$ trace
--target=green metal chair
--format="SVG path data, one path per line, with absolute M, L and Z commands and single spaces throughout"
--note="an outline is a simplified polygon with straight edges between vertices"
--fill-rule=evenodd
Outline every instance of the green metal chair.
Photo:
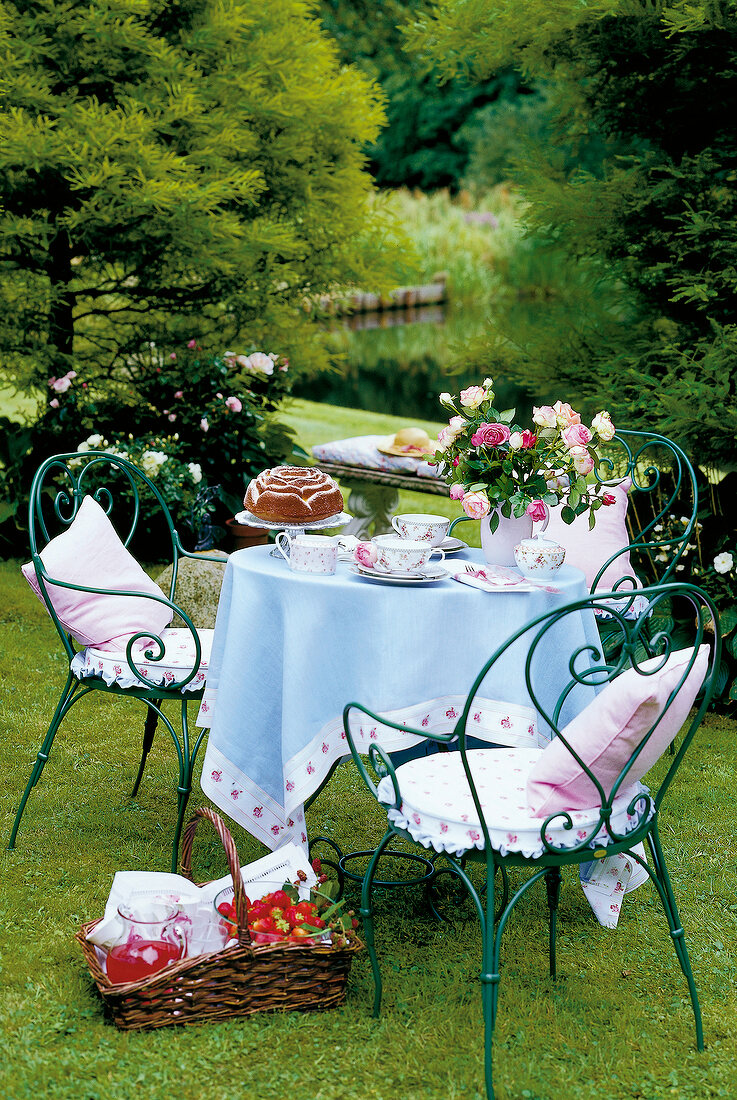
M 157 487 L 140 469 L 122 457 L 104 452 L 56 454 L 41 464 L 33 480 L 29 502 L 29 529 L 32 567 L 23 567 L 28 579 L 46 607 L 60 637 L 68 672 L 64 686 L 17 810 L 8 846 L 12 850 L 29 796 L 41 777 L 59 727 L 74 706 L 94 690 L 144 703 L 146 710 L 141 759 L 131 796 L 137 794 L 159 719 L 172 738 L 178 762 L 178 808 L 171 863 L 176 871 L 180 832 L 190 793 L 194 764 L 205 730 L 199 730 L 192 744 L 186 705 L 203 697 L 212 631 L 198 631 L 185 611 L 174 602 L 179 558 L 196 556 L 184 550 L 168 509 Z M 104 587 L 76 582 L 50 574 L 42 556 L 56 535 L 70 532 L 84 502 L 90 500 L 102 523 L 116 521 L 111 538 L 127 560 L 129 545 L 141 529 L 143 517 L 148 525 L 154 517 L 173 568 L 168 597 L 150 581 L 146 591 L 124 589 L 113 580 Z M 97 600 L 104 621 L 106 600 L 130 596 L 145 618 L 153 610 L 159 620 L 168 620 L 174 612 L 183 620 L 184 628 L 141 629 L 108 647 L 80 646 L 57 612 L 60 594 L 79 593 L 82 600 Z M 163 710 L 165 703 L 174 703 L 180 716 L 174 721 Z
M 467 892 L 480 924 L 482 944 L 480 976 L 485 1033 L 486 1096 L 493 1099 L 492 1040 L 497 1015 L 502 937 L 517 902 L 543 880 L 549 909 L 549 969 L 556 978 L 556 928 L 562 869 L 622 853 L 650 877 L 664 911 L 676 954 L 687 983 L 694 1017 L 697 1049 L 703 1050 L 701 1014 L 683 930 L 660 839 L 658 822 L 662 803 L 712 697 L 721 644 L 717 611 L 704 592 L 688 584 L 668 584 L 641 589 L 645 612 L 634 620 L 611 608 L 611 593 L 590 596 L 535 619 L 510 637 L 494 653 L 471 685 L 465 704 L 451 732 L 435 732 L 392 722 L 360 703 L 349 703 L 343 712 L 346 735 L 357 770 L 387 816 L 387 833 L 369 859 L 361 887 L 361 911 L 375 985 L 374 1016 L 380 1013 L 382 982 L 374 936 L 373 887 L 380 856 L 394 838 L 400 837 L 431 854 L 439 874 L 448 874 Z M 524 637 L 526 685 L 543 727 L 548 726 L 553 738 L 545 749 L 468 749 L 476 700 L 486 676 L 510 644 Z M 552 710 L 545 710 L 536 691 L 536 677 L 543 675 L 542 647 L 550 630 L 572 616 L 606 607 L 620 635 L 619 657 L 611 663 L 596 646 L 584 646 L 570 654 L 569 675 Z M 366 720 L 412 733 L 438 745 L 440 750 L 396 767 L 378 743 L 371 745 L 366 759 L 360 755 L 360 724 Z M 666 633 L 645 634 L 643 627 L 665 602 L 677 598 L 691 607 L 694 646 L 677 652 Z M 561 709 L 578 684 L 592 688 L 592 702 L 561 730 Z M 650 769 L 687 720 L 680 748 L 652 773 Z M 484 886 L 477 888 L 468 871 L 471 863 L 479 863 Z M 510 896 L 508 869 L 524 880 Z M 633 850 L 644 841 L 649 846 L 649 862 Z

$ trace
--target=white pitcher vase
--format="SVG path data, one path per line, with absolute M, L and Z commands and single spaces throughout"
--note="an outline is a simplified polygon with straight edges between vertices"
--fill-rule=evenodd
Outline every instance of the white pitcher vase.
M 519 518 L 512 517 L 508 519 L 499 513 L 499 524 L 495 532 L 490 531 L 490 523 L 492 512 L 480 520 L 480 529 L 482 550 L 486 563 L 509 567 L 515 567 L 514 547 L 523 540 L 531 537 L 533 524 L 532 517 L 526 514 Z

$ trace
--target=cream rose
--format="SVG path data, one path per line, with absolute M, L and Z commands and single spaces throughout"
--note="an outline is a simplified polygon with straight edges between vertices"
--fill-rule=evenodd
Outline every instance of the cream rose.
M 539 407 L 533 407 L 533 422 L 540 427 L 549 428 L 557 427 L 557 419 L 555 411 L 552 406 L 546 405 Z
M 471 386 L 466 389 L 461 391 L 459 399 L 461 406 L 472 409 L 477 408 L 487 399 L 487 390 L 480 386 Z
M 467 516 L 472 519 L 481 519 L 489 513 L 490 509 L 490 503 L 487 494 L 483 491 L 477 491 L 464 494 L 462 501 L 462 507 Z
M 611 420 L 610 414 L 606 411 L 602 409 L 594 418 L 592 422 L 592 428 L 603 441 L 609 441 L 615 436 L 615 428 Z
M 589 474 L 594 469 L 595 463 L 592 457 L 584 446 L 573 446 L 569 452 L 573 462 L 574 468 L 578 474 L 585 475 Z

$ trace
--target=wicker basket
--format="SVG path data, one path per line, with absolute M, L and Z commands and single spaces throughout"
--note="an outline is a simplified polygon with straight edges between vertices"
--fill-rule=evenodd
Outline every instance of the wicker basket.
M 219 816 L 209 809 L 199 808 L 188 823 L 183 836 L 181 871 L 191 880 L 191 856 L 194 833 L 201 818 L 209 820 L 217 830 L 225 849 L 232 881 L 239 929 L 237 946 L 194 958 L 181 960 L 140 981 L 113 985 L 100 967 L 94 945 L 85 940 L 88 933 L 99 921 L 86 922 L 76 934 L 95 984 L 116 1025 L 122 1029 L 140 1029 L 224 1019 L 275 1010 L 310 1010 L 331 1008 L 345 1001 L 347 979 L 354 955 L 364 947 L 357 937 L 345 948 L 283 944 L 252 946 L 247 927 L 246 899 L 235 842 Z

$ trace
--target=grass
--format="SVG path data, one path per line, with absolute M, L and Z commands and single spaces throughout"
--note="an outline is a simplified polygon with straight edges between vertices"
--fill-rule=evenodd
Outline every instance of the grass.
M 295 429 L 297 440 L 308 451 L 313 445 L 353 436 L 380 434 L 392 435 L 400 428 L 408 425 L 424 428 L 433 439 L 445 422 L 425 420 L 408 417 L 404 418 L 354 409 L 346 409 L 304 400 L 293 399 L 281 418 Z M 398 495 L 395 512 L 429 512 L 455 518 L 462 514 L 458 504 L 445 497 L 401 490 Z M 467 523 L 460 529 L 459 534 L 471 545 L 480 546 L 479 527 L 477 523 Z M 350 500 L 347 506 L 350 512 Z
M 137 766 L 144 715 L 129 704 L 92 695 L 74 710 L 63 726 L 47 768 L 28 805 L 15 852 L 0 851 L 0 1095 L 11 1100 L 129 1100 L 136 1092 L 146 1100 L 229 1100 L 241 1093 L 269 1100 L 358 1100 L 402 1096 L 409 1100 L 475 1100 L 483 1097 L 478 931 L 463 910 L 443 925 L 428 919 L 417 890 L 387 894 L 379 900 L 377 935 L 385 977 L 385 1008 L 378 1022 L 370 1017 L 372 986 L 366 957 L 354 962 L 345 1006 L 320 1014 L 283 1014 L 146 1033 L 121 1033 L 106 1021 L 73 935 L 81 922 L 101 914 L 116 869 L 167 870 L 175 804 L 174 753 L 164 737 L 158 737 L 137 799 L 128 796 Z M 734 787 L 737 723 L 711 714 L 697 737 L 661 819 L 663 839 L 681 909 L 704 1014 L 706 1052 L 696 1053 L 687 993 L 653 889 L 647 885 L 628 897 L 616 932 L 598 926 L 573 876 L 565 881 L 560 914 L 559 981 L 547 978 L 544 891 L 533 891 L 518 908 L 506 932 L 494 1065 L 498 1100 L 654 1100 L 737 1096 L 737 904 L 731 848 L 737 823 Z M 7 841 L 20 795 L 64 678 L 65 666 L 51 623 L 12 562 L 0 563 L 0 674 L 0 766 L 5 777 L 0 794 L 0 835 Z M 308 813 L 308 827 L 349 848 L 370 847 L 383 832 L 382 817 L 349 764 L 343 764 Z M 353 434 L 392 433 L 407 420 L 295 401 L 286 413 L 304 446 Z M 227 871 L 216 839 L 201 831 L 195 842 L 194 874 L 204 881 Z M 401 493 L 399 509 L 443 511 L 455 506 L 442 498 Z M 243 863 L 264 853 L 254 839 L 234 825 L 232 829 Z M 195 787 L 191 805 L 207 804 Z M 438 424 L 412 420 L 433 434 Z M 501 628 L 490 619 L 491 636 Z
M 378 936 L 387 991 L 381 1020 L 370 1017 L 371 981 L 365 956 L 353 965 L 346 1006 L 318 1015 L 283 1014 L 147 1033 L 121 1033 L 105 1020 L 73 935 L 80 922 L 100 914 L 116 869 L 167 869 L 169 839 L 174 826 L 175 777 L 172 747 L 159 737 L 137 800 L 128 797 L 138 758 L 142 716 L 131 705 L 91 696 L 67 718 L 41 782 L 31 797 L 15 852 L 0 852 L 0 1051 L 0 1093 L 11 1100 L 42 1096 L 62 1100 L 127 1100 L 131 1097 L 229 1100 L 239 1094 L 282 1100 L 298 1096 L 316 1100 L 405 1097 L 409 1100 L 472 1100 L 483 1095 L 478 933 L 475 924 L 459 911 L 451 924 L 430 921 L 416 892 L 386 894 L 379 902 Z M 574 878 L 564 884 L 560 923 L 559 982 L 547 978 L 543 891 L 527 896 L 507 929 L 495 1054 L 499 1099 L 578 1100 L 594 1098 L 734 1097 L 737 1079 L 734 861 L 730 855 L 737 819 L 733 789 L 736 724 L 710 715 L 687 758 L 661 824 L 705 1015 L 706 1053 L 695 1052 L 687 993 L 651 886 L 627 897 L 618 930 L 605 931 L 595 921 Z M 9 836 L 13 814 L 65 672 L 50 622 L 19 574 L 16 562 L 1 563 L 3 637 L 0 762 L 5 778 L 0 795 L 2 837 Z M 370 846 L 382 832 L 382 820 L 349 764 L 344 764 L 308 813 L 308 825 L 348 847 Z M 226 871 L 216 840 L 204 832 L 195 842 L 195 874 L 204 880 Z M 233 826 L 243 862 L 264 853 L 256 841 Z

